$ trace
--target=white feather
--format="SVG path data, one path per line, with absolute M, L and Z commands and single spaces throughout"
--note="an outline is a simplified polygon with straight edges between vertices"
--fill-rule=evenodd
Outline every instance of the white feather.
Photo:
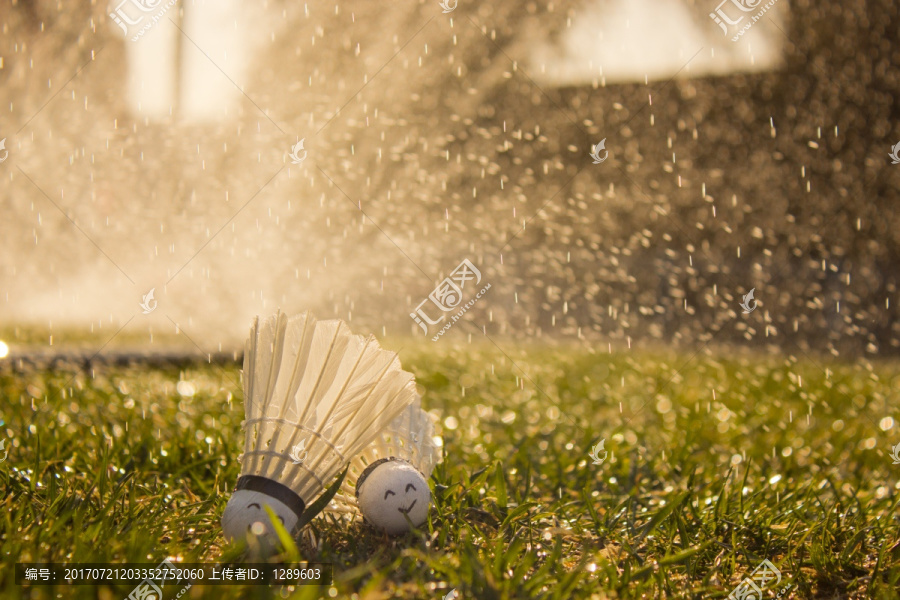
M 256 475 L 272 479 L 290 488 L 308 505 L 348 463 L 353 456 L 362 451 L 382 430 L 416 398 L 414 377 L 402 369 L 396 354 L 382 349 L 373 337 L 365 338 L 351 333 L 346 323 L 337 320 L 317 321 L 307 312 L 290 318 L 280 312 L 262 322 L 255 320 L 245 349 L 244 366 L 245 409 L 245 441 L 241 475 Z M 293 446 L 304 441 L 305 459 L 297 465 L 291 457 Z

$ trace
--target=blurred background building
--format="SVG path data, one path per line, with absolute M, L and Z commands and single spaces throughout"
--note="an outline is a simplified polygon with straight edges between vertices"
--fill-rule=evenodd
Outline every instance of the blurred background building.
M 108 13 L 131 6 L 18 0 L 0 5 L 0 87 L 3 97 L 0 132 L 10 156 L 0 167 L 0 330 L 83 330 L 104 338 L 121 328 L 146 341 L 178 324 L 208 350 L 239 345 L 253 315 L 280 308 L 351 319 L 358 327 L 389 335 L 422 334 L 408 314 L 465 258 L 477 266 L 492 289 L 447 336 L 462 341 L 481 333 L 547 341 L 575 339 L 602 349 L 663 343 L 698 349 L 711 342 L 858 356 L 900 351 L 897 311 L 900 170 L 887 155 L 900 138 L 898 6 L 886 0 L 779 1 L 735 43 L 710 16 L 718 10 L 738 12 L 715 1 L 594 0 L 590 1 L 460 3 L 449 14 L 435 1 L 306 3 L 271 0 L 259 4 L 181 0 L 135 43 L 127 39 Z M 145 316 L 138 302 L 153 287 L 159 308 Z M 592 165 L 590 150 L 604 138 L 609 160 Z M 739 302 L 752 288 L 760 305 L 748 316 Z M 294 165 L 288 153 L 302 139 L 308 158 Z

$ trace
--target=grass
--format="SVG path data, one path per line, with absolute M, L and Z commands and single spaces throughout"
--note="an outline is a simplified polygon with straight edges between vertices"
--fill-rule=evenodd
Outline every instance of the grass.
M 887 455 L 900 438 L 897 423 L 898 364 L 841 365 L 782 356 L 744 356 L 715 351 L 728 359 L 661 352 L 602 354 L 576 348 L 518 347 L 511 358 L 491 346 L 432 343 L 407 344 L 401 355 L 425 392 L 424 406 L 440 414 L 445 456 L 433 475 L 434 507 L 422 532 L 389 540 L 357 521 L 348 526 L 319 516 L 297 544 L 304 559 L 334 563 L 334 586 L 285 588 L 193 586 L 183 598 L 276 597 L 442 598 L 454 588 L 465 598 L 723 598 L 765 558 L 781 570 L 783 598 L 897 598 L 900 585 L 900 469 Z M 15 562 L 158 562 L 171 555 L 188 562 L 215 561 L 239 551 L 225 545 L 218 522 L 239 471 L 242 409 L 239 368 L 199 365 L 188 370 L 112 368 L 87 373 L 39 371 L 0 374 L 1 415 L 9 456 L 0 466 L 4 490 L 0 514 L 1 588 L 3 598 L 124 598 L 134 586 L 22 587 L 12 581 Z M 594 466 L 587 452 L 603 438 L 608 458 Z

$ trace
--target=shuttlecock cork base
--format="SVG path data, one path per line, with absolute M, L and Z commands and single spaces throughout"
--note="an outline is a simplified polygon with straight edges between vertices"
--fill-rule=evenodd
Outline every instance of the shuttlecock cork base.
M 275 535 L 264 506 L 269 506 L 287 530 L 293 532 L 303 512 L 355 455 L 374 439 L 376 435 L 415 399 L 414 377 L 403 370 L 395 354 L 382 349 L 372 336 L 365 338 L 352 334 L 343 321 L 316 321 L 308 312 L 289 318 L 280 312 L 262 322 L 255 320 L 245 348 L 244 365 L 245 439 L 241 473 L 236 488 L 223 513 L 222 526 L 227 539 L 240 539 L 249 536 L 263 537 L 263 547 L 274 545 Z
M 430 506 L 431 494 L 427 481 L 424 476 L 405 460 L 391 457 L 382 459 L 370 465 L 357 480 L 356 493 L 358 504 L 366 522 L 390 535 L 400 535 L 406 533 L 425 522 Z
M 263 507 L 268 505 L 274 512 L 288 532 L 293 532 L 305 508 L 305 504 L 301 498 L 289 488 L 271 479 L 250 475 L 239 478 L 233 495 L 226 507 L 222 519 L 223 532 L 230 540 L 248 532 L 258 536 L 272 534 L 275 530 L 271 527 L 269 516 Z

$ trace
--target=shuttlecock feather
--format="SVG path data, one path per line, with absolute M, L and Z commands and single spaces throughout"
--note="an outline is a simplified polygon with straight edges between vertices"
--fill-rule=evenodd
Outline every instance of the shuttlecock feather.
M 430 492 L 427 482 L 434 468 L 441 460 L 441 439 L 434 436 L 434 418 L 421 408 L 421 399 L 417 396 L 415 401 L 382 430 L 370 444 L 352 460 L 341 488 L 327 509 L 334 513 L 352 515 L 359 511 L 368 523 L 389 533 L 398 534 L 409 530 L 409 525 L 418 526 L 425 520 L 430 502 Z M 416 489 L 406 489 L 411 482 Z
M 247 532 L 272 535 L 264 505 L 270 506 L 289 531 L 293 529 L 303 511 L 351 460 L 372 441 L 376 435 L 416 398 L 414 376 L 403 370 L 396 355 L 381 348 L 373 337 L 366 338 L 352 334 L 345 323 L 337 320 L 317 321 L 307 312 L 290 318 L 280 312 L 262 322 L 255 320 L 245 348 L 244 363 L 245 440 L 241 473 L 236 489 L 223 514 L 222 523 L 225 534 L 230 539 L 244 536 Z

